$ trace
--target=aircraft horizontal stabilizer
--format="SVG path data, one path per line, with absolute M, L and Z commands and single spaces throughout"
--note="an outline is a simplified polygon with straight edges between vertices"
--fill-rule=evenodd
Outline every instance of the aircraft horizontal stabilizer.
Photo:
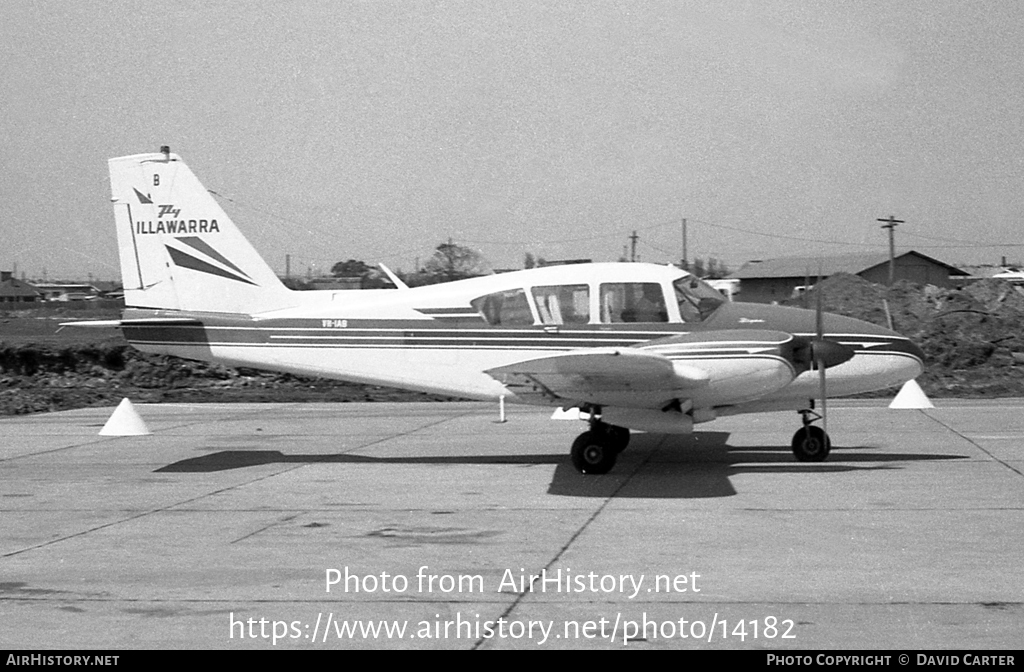
M 60 328 L 67 327 L 96 328 L 114 328 L 138 326 L 187 325 L 202 326 L 202 321 L 192 318 L 182 318 L 160 317 L 158 318 L 145 318 L 114 320 L 94 320 L 58 323 Z
M 65 327 L 98 328 L 117 328 L 121 326 L 122 320 L 88 320 L 86 321 L 63 322 L 58 324 L 58 330 Z

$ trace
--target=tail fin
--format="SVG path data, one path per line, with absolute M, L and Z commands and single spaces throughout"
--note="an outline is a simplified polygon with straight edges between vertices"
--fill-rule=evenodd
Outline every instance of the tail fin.
M 292 304 L 291 294 L 182 160 L 163 146 L 161 153 L 143 154 L 110 159 L 109 166 L 123 284 L 127 307 L 252 314 L 286 307 Z

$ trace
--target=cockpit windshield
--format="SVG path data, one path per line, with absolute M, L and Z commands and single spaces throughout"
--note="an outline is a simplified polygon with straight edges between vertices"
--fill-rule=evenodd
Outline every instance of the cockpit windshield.
M 701 322 L 707 319 L 726 301 L 722 294 L 706 283 L 693 276 L 686 276 L 673 283 L 681 317 L 686 322 Z

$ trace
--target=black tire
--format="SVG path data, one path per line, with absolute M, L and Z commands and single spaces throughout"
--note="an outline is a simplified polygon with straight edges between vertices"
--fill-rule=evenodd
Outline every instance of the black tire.
M 617 457 L 617 452 L 603 432 L 588 431 L 578 436 L 573 443 L 571 451 L 571 458 L 574 466 L 581 474 L 606 474 L 613 468 Z
M 792 442 L 792 451 L 799 462 L 823 462 L 830 453 L 831 445 L 829 437 L 820 427 L 811 425 L 800 429 L 794 434 Z
M 607 425 L 606 436 L 611 448 L 618 454 L 624 451 L 629 444 L 631 435 L 629 429 L 623 427 L 611 425 Z

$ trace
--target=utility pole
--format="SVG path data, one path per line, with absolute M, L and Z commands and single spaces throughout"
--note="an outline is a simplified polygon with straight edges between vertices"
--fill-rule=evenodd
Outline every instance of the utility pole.
M 687 234 L 687 219 L 682 217 L 682 270 L 688 270 Z
M 904 220 L 897 220 L 891 215 L 886 219 L 878 219 L 875 221 L 886 222 L 881 228 L 889 230 L 889 272 L 888 283 L 890 287 L 894 283 L 895 267 L 895 253 L 894 232 L 895 226 L 904 222 Z
M 635 263 L 636 259 L 636 247 L 638 236 L 636 230 L 633 230 L 632 235 L 629 237 L 631 241 L 631 254 L 630 261 Z
M 290 276 L 290 270 L 291 256 L 290 254 L 286 254 L 286 260 L 285 258 L 286 264 L 286 270 L 285 275 L 286 279 L 291 277 Z

